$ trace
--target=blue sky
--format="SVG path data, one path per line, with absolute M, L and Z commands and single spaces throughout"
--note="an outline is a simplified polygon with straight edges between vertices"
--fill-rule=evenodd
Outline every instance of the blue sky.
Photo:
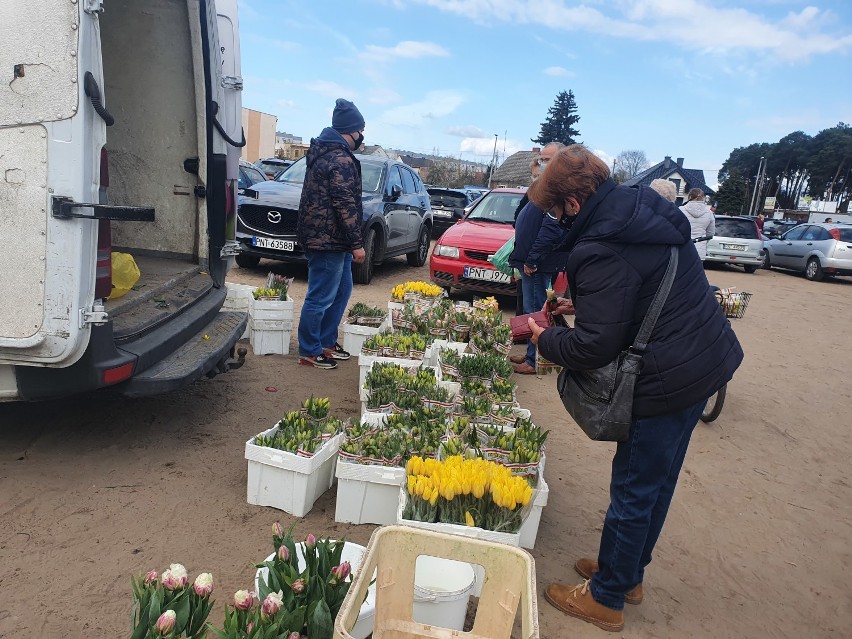
M 643 149 L 652 165 L 667 155 L 685 158 L 685 167 L 704 169 L 709 184 L 733 148 L 757 142 L 773 142 L 796 129 L 812 134 L 852 118 L 852 2 L 845 0 L 535 0 L 349 0 L 343 1 L 239 0 L 244 106 L 278 116 L 278 129 L 309 139 L 330 123 L 335 97 L 352 99 L 366 118 L 365 143 L 488 162 L 498 133 L 497 149 L 501 157 L 530 148 L 559 90 L 573 90 L 578 107 L 580 140 L 609 161 L 622 150 Z

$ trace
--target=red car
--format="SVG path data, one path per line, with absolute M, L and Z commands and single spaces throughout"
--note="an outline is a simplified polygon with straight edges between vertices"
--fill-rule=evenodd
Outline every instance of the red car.
M 493 190 L 475 202 L 468 214 L 445 232 L 434 246 L 430 259 L 430 278 L 432 282 L 448 290 L 454 288 L 490 294 L 515 295 L 518 284 L 516 279 L 499 272 L 487 261 L 514 233 L 515 212 L 523 197 L 525 190 L 504 188 Z

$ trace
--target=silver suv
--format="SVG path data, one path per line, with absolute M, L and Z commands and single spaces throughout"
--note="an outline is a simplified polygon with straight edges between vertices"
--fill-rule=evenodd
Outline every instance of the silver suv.
M 715 221 L 715 235 L 707 244 L 706 262 L 716 262 L 742 266 L 746 273 L 753 273 L 764 265 L 764 244 L 754 220 L 746 217 L 716 216 Z
M 788 231 L 780 239 L 773 239 L 766 242 L 766 268 L 777 267 L 804 272 L 806 279 L 813 281 L 820 281 L 827 275 L 852 275 L 852 225 L 831 223 L 802 224 Z

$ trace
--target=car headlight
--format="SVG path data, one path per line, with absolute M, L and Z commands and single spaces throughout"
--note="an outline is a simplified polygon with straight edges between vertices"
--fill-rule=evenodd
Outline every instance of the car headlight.
M 436 255 L 449 258 L 458 259 L 459 257 L 459 251 L 458 247 L 449 246 L 440 244 L 435 246 L 434 253 Z

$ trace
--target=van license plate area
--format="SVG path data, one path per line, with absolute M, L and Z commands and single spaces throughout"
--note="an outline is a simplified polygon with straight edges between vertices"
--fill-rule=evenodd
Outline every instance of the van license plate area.
M 747 250 L 747 246 L 738 244 L 722 244 L 722 248 L 726 250 L 739 251 L 743 251 L 743 252 Z
M 259 248 L 266 248 L 274 250 L 291 252 L 295 250 L 295 242 L 293 241 L 272 238 L 256 237 L 252 237 L 252 244 Z

